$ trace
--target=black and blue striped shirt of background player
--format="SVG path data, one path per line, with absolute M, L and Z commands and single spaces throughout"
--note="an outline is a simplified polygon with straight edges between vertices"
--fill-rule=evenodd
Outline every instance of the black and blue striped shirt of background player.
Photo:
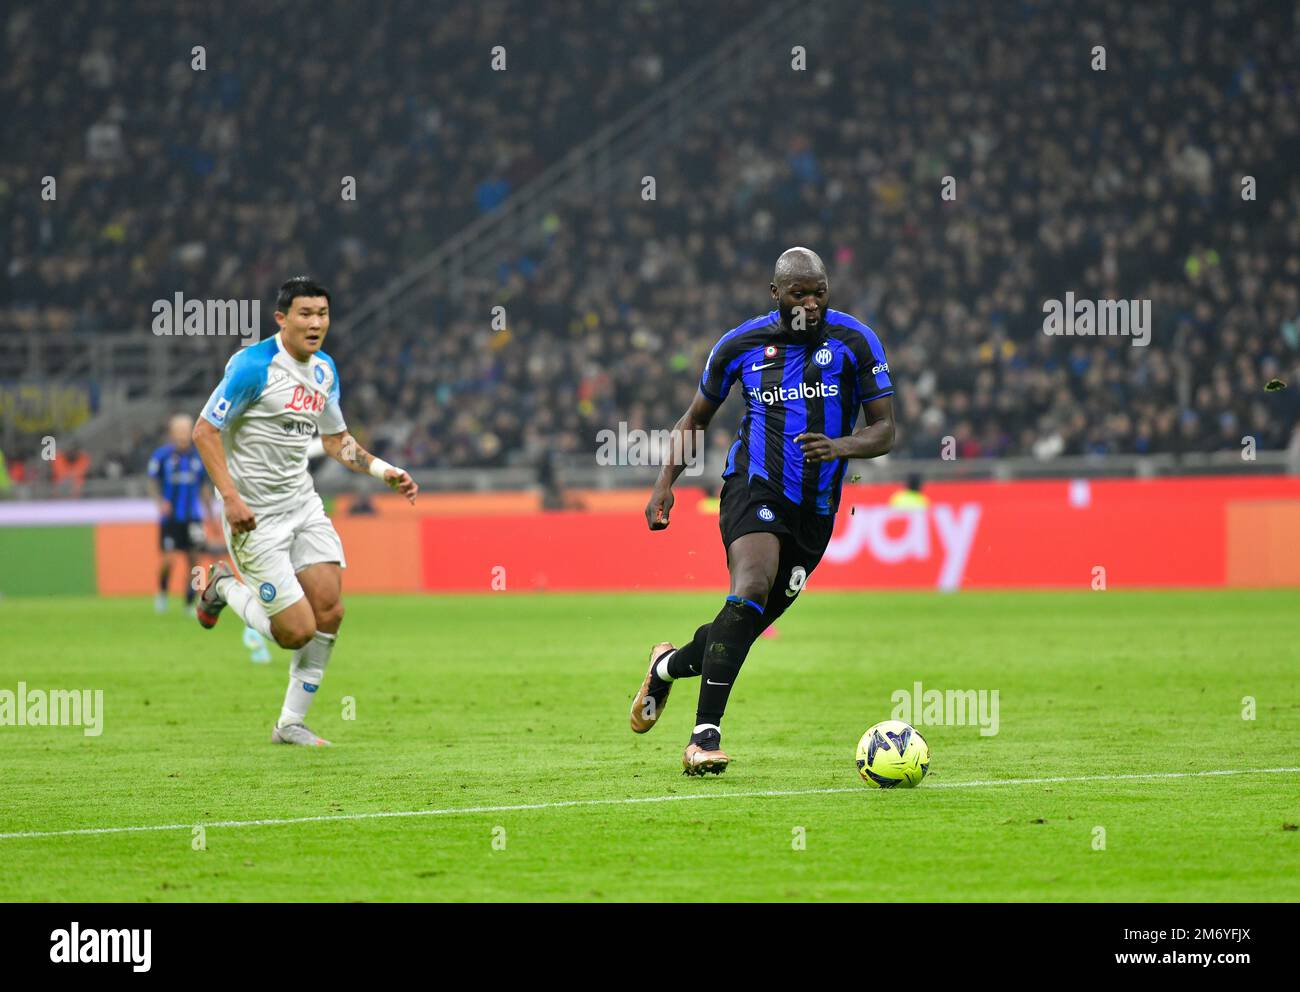
M 204 519 L 200 495 L 201 487 L 206 478 L 206 471 L 196 449 L 192 447 L 184 451 L 178 450 L 175 445 L 169 443 L 157 448 L 149 460 L 148 475 L 158 481 L 161 498 L 168 501 L 172 506 L 171 517 L 164 518 L 164 522 L 195 522 Z
M 819 325 L 802 334 L 785 331 L 776 310 L 751 319 L 724 334 L 710 352 L 700 383 L 700 391 L 710 400 L 721 405 L 735 381 L 740 380 L 748 409 L 727 458 L 724 479 L 739 474 L 764 479 L 794 503 L 823 515 L 836 512 L 847 460 L 808 464 L 794 439 L 802 433 L 819 433 L 835 438 L 852 434 L 862 404 L 894 393 L 882 344 L 871 328 L 845 313 L 828 309 Z

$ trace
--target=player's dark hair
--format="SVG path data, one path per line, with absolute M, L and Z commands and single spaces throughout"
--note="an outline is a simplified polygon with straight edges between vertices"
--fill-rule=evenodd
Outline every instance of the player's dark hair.
M 329 291 L 313 279 L 305 275 L 292 277 L 279 288 L 276 305 L 277 312 L 288 313 L 294 300 L 298 297 L 325 297 L 327 303 L 331 302 Z

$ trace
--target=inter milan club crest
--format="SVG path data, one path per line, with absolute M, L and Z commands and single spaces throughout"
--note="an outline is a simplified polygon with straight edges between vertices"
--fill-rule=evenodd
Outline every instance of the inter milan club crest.
M 777 347 L 774 345 L 770 345 L 766 347 L 764 354 L 765 358 L 770 359 L 774 358 L 777 354 Z
M 824 368 L 832 363 L 833 355 L 829 348 L 824 347 L 816 351 L 814 358 L 814 362 L 820 367 Z

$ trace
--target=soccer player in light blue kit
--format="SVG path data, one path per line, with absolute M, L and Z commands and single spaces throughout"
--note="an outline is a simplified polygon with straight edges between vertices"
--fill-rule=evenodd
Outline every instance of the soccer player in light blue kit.
M 225 538 L 243 581 L 221 560 L 212 566 L 196 612 L 201 625 L 211 629 L 225 605 L 231 605 L 250 627 L 294 652 L 283 706 L 271 741 L 317 747 L 329 744 L 307 728 L 305 718 L 328 663 L 342 619 L 341 584 L 345 560 L 341 542 L 316 493 L 307 466 L 307 450 L 318 429 L 326 453 L 353 471 L 371 474 L 414 502 L 419 488 L 407 472 L 369 454 L 349 434 L 340 409 L 338 374 L 334 361 L 321 350 L 330 324 L 328 290 L 306 277 L 295 277 L 280 287 L 275 318 L 280 330 L 275 336 L 238 352 L 227 364 L 224 377 L 207 402 L 194 431 L 194 441 L 221 502 Z

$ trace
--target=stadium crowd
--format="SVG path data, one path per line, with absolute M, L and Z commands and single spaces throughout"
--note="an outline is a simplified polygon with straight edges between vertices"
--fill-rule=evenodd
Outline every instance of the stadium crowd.
M 670 427 L 691 398 L 706 352 L 724 330 L 769 307 L 771 262 L 792 243 L 817 249 L 830 267 L 831 303 L 877 328 L 898 387 L 899 454 L 934 459 L 950 436 L 960 457 L 1239 450 L 1247 434 L 1263 449 L 1286 447 L 1298 412 L 1296 389 L 1265 394 L 1264 382 L 1300 376 L 1300 129 L 1300 13 L 1266 0 L 1223 0 L 1199 6 L 1020 2 L 843 4 L 832 44 L 810 50 L 805 72 L 775 58 L 715 119 L 693 121 L 681 141 L 627 168 L 626 181 L 609 192 L 583 191 L 559 205 L 494 268 L 421 292 L 419 306 L 326 345 L 341 366 L 345 412 L 385 457 L 413 468 L 533 463 L 549 452 L 594 452 L 601 429 Z M 672 78 L 763 3 L 691 9 L 663 2 L 458 5 L 450 15 L 413 2 L 307 16 L 288 59 L 271 12 L 223 25 L 199 3 L 125 5 L 137 13 L 117 27 L 83 0 L 37 45 L 30 10 L 9 14 L 1 95 L 22 125 L 0 171 L 5 281 L 0 334 L 146 333 L 151 300 L 172 296 L 268 298 L 282 277 L 308 270 L 334 289 L 336 319 L 614 117 Z M 1046 336 L 1043 302 L 1076 298 L 1151 301 L 1151 339 Z M 27 194 L 45 174 L 60 176 L 59 200 L 45 203 Z M 713 441 L 724 444 L 740 413 L 733 400 Z M 207 74 L 190 69 L 190 44 L 207 44 Z M 493 74 L 487 51 L 504 44 L 510 68 Z M 377 43 L 396 23 L 408 41 L 392 50 Z M 357 177 L 357 201 L 339 200 L 342 175 Z M 655 176 L 656 199 L 641 199 L 641 176 Z M 128 436 L 112 462 L 138 457 Z M 507 326 L 492 328 L 490 310 L 505 306 Z M 133 439 L 143 452 L 158 431 Z

